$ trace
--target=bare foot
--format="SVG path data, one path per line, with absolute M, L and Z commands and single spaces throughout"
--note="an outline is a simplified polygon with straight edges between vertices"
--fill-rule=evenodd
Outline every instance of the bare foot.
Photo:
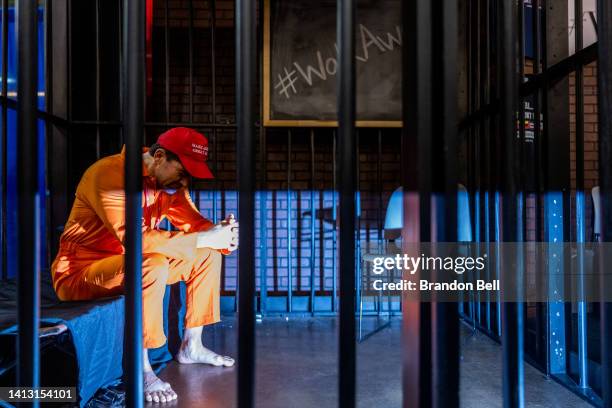
M 144 394 L 146 402 L 159 402 L 163 403 L 170 402 L 177 399 L 177 395 L 171 387 L 169 383 L 163 381 L 154 374 L 153 370 L 148 372 L 144 372 Z
M 209 364 L 215 366 L 221 366 L 230 367 L 235 364 L 235 360 L 228 356 L 222 356 L 208 349 L 202 345 L 193 344 L 187 345 L 184 342 L 176 356 L 179 363 L 186 364 L 193 364 L 198 363 Z

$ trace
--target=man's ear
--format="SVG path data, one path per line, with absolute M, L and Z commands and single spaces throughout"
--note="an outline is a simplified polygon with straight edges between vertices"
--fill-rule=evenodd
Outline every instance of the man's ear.
M 159 148 L 155 151 L 153 158 L 158 161 L 165 157 L 165 152 L 163 149 Z

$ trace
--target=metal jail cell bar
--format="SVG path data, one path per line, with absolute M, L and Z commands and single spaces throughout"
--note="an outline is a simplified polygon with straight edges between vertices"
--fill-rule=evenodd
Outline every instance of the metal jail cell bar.
M 602 193 L 603 212 L 602 227 L 603 242 L 612 241 L 612 159 L 612 108 L 612 6 L 609 1 L 598 0 L 597 6 L 598 18 L 598 76 L 599 128 L 600 186 Z M 602 371 L 603 407 L 612 407 L 612 351 L 605 340 L 612 338 L 612 302 L 601 302 L 601 333 Z M 602 275 L 602 286 L 611 284 L 609 276 Z M 600 266 L 603 272 L 603 260 L 600 260 Z
M 497 2 L 497 25 L 499 32 L 498 53 L 500 110 L 499 115 L 499 133 L 501 137 L 502 165 L 500 183 L 502 190 L 502 208 L 503 242 L 515 242 L 519 240 L 519 229 L 523 228 L 519 222 L 521 218 L 518 213 L 522 209 L 518 202 L 521 192 L 518 188 L 515 176 L 520 169 L 518 149 L 515 133 L 515 113 L 518 106 L 518 96 L 516 68 L 517 53 L 516 44 L 516 8 L 512 2 Z M 523 305 L 518 302 L 504 302 L 501 309 L 503 394 L 504 407 L 519 407 L 524 405 L 523 360 Z M 516 274 L 521 274 L 522 260 L 516 259 Z
M 7 181 L 7 163 L 5 159 L 7 154 L 8 110 L 7 104 L 8 86 L 8 14 L 9 0 L 2 0 L 2 31 L 1 38 L 2 46 L 1 89 L 3 101 L 1 109 L 2 120 L 0 145 L 1 168 L 2 174 L 0 180 L 2 187 L 0 194 L 1 205 L 0 210 L 0 221 L 3 226 L 6 225 L 7 215 L 7 207 L 6 203 L 7 197 L 6 191 Z M 0 249 L 2 273 L 3 280 L 8 278 L 8 271 L 6 241 L 6 229 L 2 228 L 0 235 Z
M 17 386 L 40 387 L 40 352 L 39 331 L 40 309 L 40 237 L 39 233 L 40 221 L 38 214 L 38 162 L 30 158 L 38 156 L 37 145 L 37 69 L 38 65 L 37 42 L 37 3 L 23 0 L 18 2 L 17 19 L 19 28 L 18 37 L 18 98 L 17 102 L 18 124 L 18 171 L 20 178 L 18 189 L 19 248 L 18 259 L 19 272 L 18 277 L 18 303 L 17 308 L 19 329 L 18 334 L 17 359 L 18 359 Z M 39 406 L 38 402 L 34 402 L 32 406 Z
M 237 149 L 240 153 L 237 157 L 239 199 L 239 213 L 241 217 L 241 249 L 239 255 L 239 267 L 241 272 L 238 278 L 239 301 L 238 306 L 238 368 L 237 394 L 238 408 L 249 408 L 254 406 L 255 322 L 254 298 L 255 294 L 255 176 L 254 109 L 256 14 L 254 0 L 238 0 L 236 4 L 236 109 L 237 135 Z
M 352 0 L 337 0 L 337 28 L 336 41 L 339 46 L 337 87 L 338 91 L 338 143 L 340 162 L 338 174 L 339 178 L 340 220 L 339 242 L 340 270 L 340 304 L 339 317 L 340 321 L 339 344 L 339 385 L 338 402 L 339 406 L 351 408 L 355 406 L 356 400 L 356 379 L 355 288 L 355 204 L 356 182 L 355 171 L 356 167 L 355 98 L 355 40 L 354 35 L 356 2 Z
M 402 82 L 402 120 L 404 126 L 402 130 L 402 156 L 406 165 L 402 172 L 402 182 L 405 192 L 404 227 L 402 234 L 409 243 L 429 242 L 429 178 L 429 173 L 424 165 L 431 161 L 431 149 L 433 109 L 431 96 L 432 90 L 432 9 L 430 0 L 418 0 L 411 2 L 402 2 L 402 19 L 405 23 L 402 40 L 407 46 L 402 48 L 403 77 Z M 428 304 L 416 300 L 405 302 L 403 309 L 403 332 L 405 352 L 410 354 L 404 365 L 402 384 L 403 388 L 403 404 L 404 408 L 431 406 L 431 392 L 432 361 L 431 352 L 431 309 Z M 413 225 L 408 231 L 405 225 Z
M 576 184 L 576 196 L 575 200 L 576 214 L 576 243 L 584 243 L 586 234 L 585 227 L 586 222 L 584 180 L 584 109 L 583 68 L 581 64 L 577 62 L 575 72 L 575 117 L 576 172 L 575 176 Z M 579 388 L 588 389 L 588 365 L 587 342 L 587 305 L 585 301 L 578 301 L 578 336 Z M 575 53 L 583 49 L 583 0 L 574 0 Z M 578 274 L 584 277 L 585 250 L 580 244 L 577 248 L 577 258 Z M 584 278 L 580 280 L 579 299 L 584 299 Z
M 145 5 L 143 0 L 131 0 L 124 5 L 124 44 L 123 48 L 125 68 L 122 85 L 124 90 L 123 133 L 126 146 L 125 173 L 125 192 L 126 196 L 125 215 L 125 329 L 124 339 L 125 347 L 126 396 L 127 406 L 141 407 L 144 403 L 142 363 L 143 359 L 142 316 L 142 235 L 141 227 L 142 221 L 142 142 L 144 131 L 144 111 L 145 43 L 144 39 L 145 25 Z

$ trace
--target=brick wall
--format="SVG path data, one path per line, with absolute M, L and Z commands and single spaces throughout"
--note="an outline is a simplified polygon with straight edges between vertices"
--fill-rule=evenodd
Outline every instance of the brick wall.
M 591 193 L 592 188 L 598 184 L 598 157 L 597 108 L 597 62 L 585 66 L 583 71 L 584 117 L 584 181 L 586 205 L 586 239 L 590 241 L 593 231 L 593 205 Z M 575 241 L 576 235 L 575 203 L 576 191 L 576 101 L 575 74 L 570 74 L 569 82 L 570 142 L 571 195 L 570 239 Z M 526 201 L 527 217 L 527 239 L 532 240 L 543 240 L 544 236 L 536 236 L 536 195 L 529 194 Z M 527 61 L 526 68 L 526 74 L 532 73 L 533 65 L 531 61 Z
M 598 179 L 598 135 L 597 131 L 598 121 L 597 86 L 597 65 L 595 61 L 583 69 L 584 119 L 584 182 L 586 202 L 586 239 L 589 240 L 592 235 L 593 223 L 593 214 L 591 190 L 595 186 L 599 184 Z M 575 225 L 576 165 L 576 95 L 575 76 L 573 73 L 570 77 L 570 143 L 571 165 L 571 188 L 572 204 L 571 211 L 572 215 L 571 239 L 575 239 L 576 230 Z

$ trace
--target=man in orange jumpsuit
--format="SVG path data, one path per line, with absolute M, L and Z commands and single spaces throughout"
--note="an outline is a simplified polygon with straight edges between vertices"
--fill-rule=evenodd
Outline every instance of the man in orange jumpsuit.
M 220 321 L 219 292 L 220 288 L 221 254 L 228 254 L 238 248 L 238 224 L 232 215 L 217 225 L 202 217 L 190 198 L 187 188 L 189 177 L 213 178 L 206 164 L 208 153 L 208 143 L 205 137 L 194 130 L 186 128 L 174 128 L 159 136 L 157 143 L 143 152 L 143 211 L 142 230 L 143 262 L 142 269 L 145 400 L 168 403 L 177 397 L 169 384 L 162 381 L 155 375 L 148 360 L 147 349 L 161 347 L 166 341 L 163 329 L 163 301 L 166 285 L 185 280 L 187 288 L 184 338 L 176 358 L 181 364 L 205 363 L 217 366 L 233 366 L 233 358 L 219 355 L 204 347 L 201 340 L 203 326 Z M 60 300 L 86 300 L 122 294 L 124 279 L 124 261 L 125 203 L 124 180 L 125 148 L 121 153 L 101 159 L 86 170 L 77 188 L 74 203 L 60 240 L 60 249 L 51 269 L 54 288 Z M 158 225 L 165 217 L 180 231 L 165 231 L 158 229 Z

